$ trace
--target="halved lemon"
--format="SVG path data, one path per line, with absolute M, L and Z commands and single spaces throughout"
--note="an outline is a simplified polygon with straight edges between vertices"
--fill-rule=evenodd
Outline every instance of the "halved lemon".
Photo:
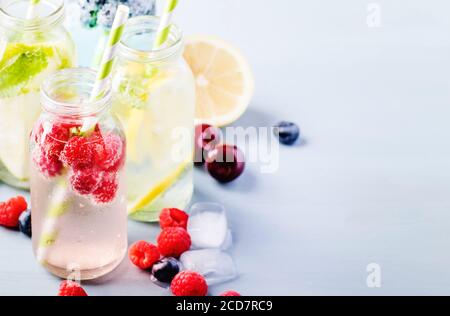
M 196 123 L 205 123 L 220 127 L 228 125 L 235 121 L 244 113 L 248 106 L 254 93 L 254 77 L 249 64 L 246 59 L 239 50 L 230 44 L 213 36 L 197 35 L 186 37 L 184 57 L 191 69 L 195 77 L 197 98 L 196 111 Z

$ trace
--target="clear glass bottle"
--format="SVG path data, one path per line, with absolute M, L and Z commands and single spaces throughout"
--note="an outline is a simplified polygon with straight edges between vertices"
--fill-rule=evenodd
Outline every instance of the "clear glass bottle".
M 193 139 L 195 104 L 195 85 L 192 73 L 182 56 L 183 48 L 182 33 L 178 27 L 173 26 L 166 44 L 160 49 L 152 50 L 153 42 L 160 20 L 155 17 L 138 17 L 128 20 L 118 51 L 118 58 L 114 68 L 113 91 L 113 111 L 117 114 L 125 128 L 127 140 L 127 162 L 128 210 L 131 218 L 142 221 L 156 221 L 162 208 L 172 207 L 185 208 L 191 199 L 193 191 Z
M 41 1 L 35 8 L 35 18 L 26 20 L 27 10 L 31 0 L 0 0 L 0 129 L 4 132 L 0 133 L 0 180 L 17 187 L 29 189 L 28 149 L 28 139 L 34 122 L 40 114 L 39 93 L 39 88 L 43 80 L 49 75 L 59 70 L 73 66 L 75 62 L 75 50 L 72 40 L 62 25 L 64 18 L 64 0 L 49 0 Z
M 41 100 L 43 108 L 42 114 L 34 126 L 31 136 L 30 182 L 31 186 L 32 230 L 33 248 L 38 261 L 54 274 L 64 278 L 75 272 L 79 273 L 81 279 L 92 279 L 108 273 L 120 263 L 127 250 L 127 226 L 125 162 L 126 146 L 125 137 L 119 121 L 110 112 L 111 88 L 108 84 L 101 93 L 102 97 L 95 101 L 90 101 L 89 96 L 95 82 L 96 72 L 86 68 L 74 68 L 61 71 L 49 77 L 42 85 Z

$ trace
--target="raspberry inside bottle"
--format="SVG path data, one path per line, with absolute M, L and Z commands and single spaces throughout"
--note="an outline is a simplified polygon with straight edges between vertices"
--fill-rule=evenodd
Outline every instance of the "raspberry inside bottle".
M 70 277 L 74 273 L 82 279 L 91 279 L 99 277 L 111 271 L 120 263 L 127 251 L 127 213 L 124 163 L 125 163 L 126 142 L 121 126 L 109 110 L 111 92 L 108 84 L 95 101 L 90 101 L 90 95 L 97 73 L 88 69 L 79 68 L 61 71 L 47 79 L 42 86 L 41 97 L 43 113 L 36 123 L 31 135 L 30 160 L 33 249 L 39 262 L 54 274 L 64 278 Z

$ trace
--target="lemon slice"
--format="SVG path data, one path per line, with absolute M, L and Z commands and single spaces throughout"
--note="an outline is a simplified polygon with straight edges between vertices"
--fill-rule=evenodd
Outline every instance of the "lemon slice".
M 185 171 L 186 167 L 192 164 L 192 157 L 190 157 L 184 161 L 175 169 L 169 174 L 159 183 L 148 190 L 147 194 L 136 200 L 128 203 L 128 208 L 129 216 L 143 209 L 171 187 L 178 180 L 181 175 Z
M 231 124 L 239 118 L 246 110 L 254 93 L 254 78 L 249 64 L 240 51 L 228 43 L 215 37 L 209 36 L 196 35 L 187 38 L 184 56 L 185 59 L 190 66 L 195 77 L 197 98 L 196 111 L 196 123 L 206 123 L 220 127 Z

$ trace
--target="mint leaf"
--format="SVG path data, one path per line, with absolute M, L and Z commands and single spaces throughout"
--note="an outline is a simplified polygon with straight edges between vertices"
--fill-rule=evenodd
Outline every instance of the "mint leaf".
M 49 53 L 52 54 L 51 50 L 46 50 L 42 47 L 36 47 L 21 45 L 20 50 L 16 47 L 12 50 L 17 53 L 12 56 L 7 55 L 3 57 L 10 57 L 10 60 L 3 60 L 0 65 L 4 66 L 0 70 L 0 96 L 10 97 L 19 94 L 29 92 L 25 85 L 30 79 L 44 70 L 45 70 L 48 65 L 48 57 Z

